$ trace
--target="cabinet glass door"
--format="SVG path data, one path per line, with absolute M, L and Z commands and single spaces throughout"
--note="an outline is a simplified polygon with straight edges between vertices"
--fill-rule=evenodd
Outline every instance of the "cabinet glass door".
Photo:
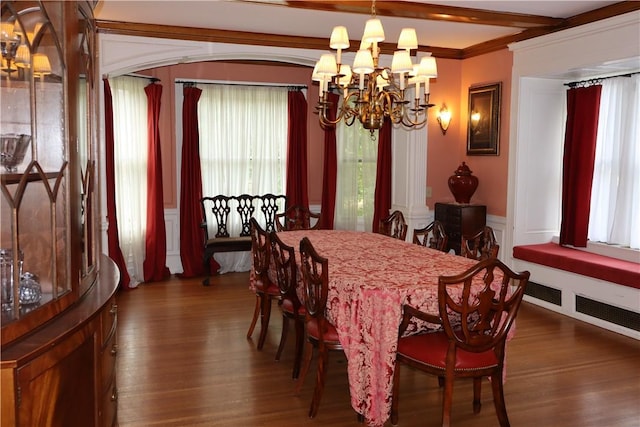
M 1 223 L 0 242 L 2 257 L 2 313 L 3 339 L 5 325 L 69 294 L 71 289 L 70 277 L 69 210 L 70 197 L 66 122 L 65 83 L 66 69 L 60 32 L 64 27 L 64 2 L 3 1 L 1 25 L 2 58 L 1 93 L 2 164 L 1 179 L 2 193 L 0 219 Z M 49 311 L 53 313 L 62 309 L 60 304 Z

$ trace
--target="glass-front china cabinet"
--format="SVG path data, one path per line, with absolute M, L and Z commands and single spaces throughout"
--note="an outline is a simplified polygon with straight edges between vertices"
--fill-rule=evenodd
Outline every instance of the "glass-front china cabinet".
M 115 291 L 117 286 L 117 273 L 109 259 L 99 255 L 97 161 L 97 109 L 98 89 L 95 68 L 96 48 L 92 1 L 6 1 L 2 0 L 0 39 L 2 55 L 0 71 L 1 194 L 0 217 L 1 336 L 2 425 L 116 425 L 117 391 L 115 387 L 116 317 Z

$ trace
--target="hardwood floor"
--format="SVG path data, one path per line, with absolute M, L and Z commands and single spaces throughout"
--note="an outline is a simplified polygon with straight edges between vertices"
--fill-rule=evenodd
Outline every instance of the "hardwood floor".
M 282 323 L 278 307 L 274 303 L 268 337 L 263 350 L 256 351 L 258 327 L 252 340 L 245 339 L 256 299 L 248 289 L 248 273 L 233 273 L 211 278 L 211 287 L 201 286 L 201 279 L 183 280 L 176 278 L 164 282 L 141 285 L 138 289 L 118 293 L 118 411 L 120 426 L 237 426 L 241 427 L 360 426 L 350 405 L 345 356 L 331 354 L 325 391 L 317 417 L 312 420 L 307 417 L 315 377 L 310 374 L 299 396 L 294 395 L 294 382 L 291 378 L 294 337 L 292 329 L 280 362 L 274 360 Z M 640 342 L 525 303 L 517 320 L 517 333 L 508 348 L 505 398 L 511 425 L 515 427 L 609 427 L 640 427 Z M 441 402 L 437 379 L 405 367 L 401 380 L 399 426 L 439 426 Z M 484 427 L 497 425 L 489 383 L 483 384 L 482 412 L 473 415 L 471 383 L 460 381 L 455 384 L 452 424 L 457 427 Z

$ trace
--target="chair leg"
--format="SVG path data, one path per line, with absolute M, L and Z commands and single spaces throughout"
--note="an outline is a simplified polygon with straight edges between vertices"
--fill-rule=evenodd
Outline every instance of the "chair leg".
M 211 270 L 211 264 L 210 262 L 213 256 L 213 252 L 209 249 L 205 247 L 203 255 L 203 262 L 204 270 L 206 274 L 206 278 L 204 279 L 202 283 L 205 287 L 210 285 Z
M 283 319 L 281 336 L 279 345 L 276 353 L 275 360 L 278 361 L 280 360 L 281 354 L 283 350 L 285 345 L 288 332 L 289 321 L 289 317 L 283 313 L 282 319 Z
M 442 421 L 442 427 L 449 427 L 451 420 L 451 415 L 453 391 L 453 375 L 445 377 L 444 382 L 443 404 Z
M 250 339 L 253 333 L 259 316 L 260 316 L 261 308 L 261 300 L 260 296 L 256 293 L 256 303 L 253 316 L 249 329 L 247 333 L 247 339 Z
M 314 391 L 312 400 L 309 412 L 309 418 L 314 418 L 317 414 L 324 388 L 327 364 L 328 360 L 328 351 L 323 345 L 319 350 L 318 362 L 316 380 L 316 385 Z
M 502 375 L 499 373 L 491 376 L 491 384 L 493 393 L 493 397 L 494 403 L 500 426 L 503 427 L 510 427 L 510 423 L 508 419 L 505 403 L 504 397 L 503 386 L 503 380 Z
M 313 355 L 313 351 L 314 345 L 310 342 L 308 340 L 306 344 L 305 355 L 301 373 L 298 379 L 297 384 L 295 391 L 295 394 L 299 394 L 302 387 L 310 366 Z
M 268 331 L 268 326 L 271 312 L 272 300 L 270 296 L 265 294 L 262 298 L 262 303 L 261 324 L 261 328 L 260 335 L 257 347 L 258 351 L 262 349 L 264 345 Z
M 482 377 L 477 377 L 473 379 L 473 390 L 474 394 L 473 401 L 473 410 L 474 414 L 476 414 L 480 412 L 481 408 L 481 395 Z
M 303 352 L 304 340 L 305 336 L 304 325 L 304 319 L 296 318 L 294 323 L 295 327 L 295 332 L 296 338 L 295 349 L 294 364 L 292 376 L 293 379 L 297 379 L 299 375 L 300 371 L 301 364 Z
M 393 380 L 392 391 L 391 412 L 390 417 L 392 425 L 397 425 L 398 421 L 399 413 L 398 414 L 399 406 L 399 395 L 400 373 L 400 363 L 396 362 L 394 371 Z

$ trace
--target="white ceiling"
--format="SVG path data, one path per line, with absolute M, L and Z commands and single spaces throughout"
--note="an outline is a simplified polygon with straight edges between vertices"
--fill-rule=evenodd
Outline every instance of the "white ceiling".
M 96 19 L 104 20 L 168 25 L 286 35 L 328 38 L 334 25 L 343 25 L 347 27 L 351 41 L 360 40 L 367 16 L 362 14 L 330 12 L 291 8 L 278 5 L 279 0 L 259 0 L 263 3 L 231 0 L 196 1 L 156 0 L 100 0 L 95 11 Z M 490 40 L 520 32 L 519 28 L 380 16 L 385 29 L 386 41 L 395 43 L 402 27 L 416 27 L 419 45 L 446 48 L 462 49 Z M 526 1 L 430 1 L 409 0 L 416 2 L 515 13 L 538 15 L 557 18 L 566 18 L 612 4 L 617 1 L 556 1 L 548 0 Z

